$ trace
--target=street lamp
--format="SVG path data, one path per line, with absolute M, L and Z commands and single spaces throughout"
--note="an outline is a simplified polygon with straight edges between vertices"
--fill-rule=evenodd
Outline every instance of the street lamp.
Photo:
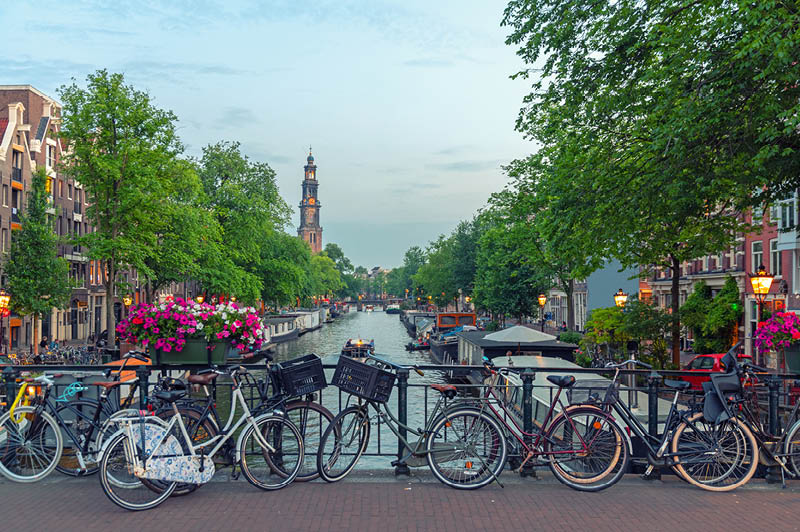
M 544 326 L 545 322 L 543 309 L 547 301 L 547 296 L 542 292 L 538 297 L 538 302 L 540 309 L 541 327 L 541 331 L 544 332 Z
M 198 304 L 202 304 L 205 298 L 204 297 L 202 294 L 200 294 L 195 297 L 195 300 Z
M 133 300 L 130 294 L 126 294 L 123 298 L 123 303 L 126 308 L 130 306 L 132 304 Z
M 628 298 L 628 294 L 624 293 L 621 288 L 613 295 L 614 301 L 616 306 L 622 308 L 625 306 Z
M 774 278 L 772 274 L 768 273 L 763 264 L 761 264 L 756 273 L 750 274 L 750 279 L 751 283 L 757 303 L 757 312 L 756 323 L 757 325 L 761 321 L 763 304 L 766 296 L 769 292 Z M 759 363 L 763 363 L 763 361 L 759 359 Z

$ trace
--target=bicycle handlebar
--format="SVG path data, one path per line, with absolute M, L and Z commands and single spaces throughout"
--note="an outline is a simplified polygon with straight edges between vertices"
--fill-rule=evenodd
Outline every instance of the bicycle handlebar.
M 633 363 L 634 365 L 638 365 L 647 369 L 654 369 L 651 365 L 645 363 L 639 360 L 633 359 L 629 359 L 623 362 L 615 364 L 610 362 L 606 364 L 605 368 L 620 368 L 629 364 Z
M 767 373 L 770 371 L 768 369 L 751 363 L 744 363 L 740 366 L 745 370 L 751 370 L 756 372 L 760 372 Z

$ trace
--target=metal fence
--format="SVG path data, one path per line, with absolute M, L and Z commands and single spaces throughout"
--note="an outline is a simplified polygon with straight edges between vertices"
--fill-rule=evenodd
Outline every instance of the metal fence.
M 77 382 L 88 389 L 74 397 L 99 397 L 99 385 L 92 384 L 100 380 L 107 380 L 103 375 L 103 370 L 117 370 L 118 366 L 46 365 L 6 365 L 2 371 L 4 385 L 0 390 L 0 397 L 4 392 L 6 405 L 16 397 L 18 382 L 27 375 L 45 373 L 58 376 L 52 393 L 58 397 L 72 382 Z M 800 396 L 800 374 L 771 374 L 764 376 L 758 395 L 771 433 L 779 436 L 785 427 L 784 417 Z M 551 403 L 556 386 L 533 385 L 536 373 L 560 374 L 612 374 L 613 370 L 593 368 L 518 368 L 521 385 L 506 385 L 506 393 L 516 394 L 515 403 L 519 405 L 523 432 L 535 434 L 534 389 L 546 389 Z M 398 420 L 405 425 L 409 425 L 409 406 L 414 410 L 421 427 L 428 423 L 431 408 L 438 398 L 430 383 L 411 382 L 408 369 L 397 370 L 394 396 L 387 405 L 394 410 Z M 673 390 L 667 391 L 661 384 L 663 378 L 679 378 L 698 374 L 685 371 L 620 370 L 622 375 L 631 375 L 634 383 L 624 389 L 646 393 L 648 398 L 647 427 L 651 435 L 659 437 L 658 399 L 672 399 Z M 208 367 L 199 365 L 138 365 L 125 368 L 125 371 L 135 372 L 137 381 L 144 384 L 139 387 L 138 401 L 140 409 L 146 408 L 149 391 L 155 383 L 151 378 L 155 373 L 196 371 Z M 396 458 L 401 458 L 408 453 L 401 441 L 390 431 L 385 431 L 378 425 L 365 456 L 386 457 L 384 465 Z M 328 407 L 334 415 L 351 401 L 352 397 L 334 387 L 330 386 L 317 394 L 317 401 Z M 418 365 L 422 371 L 439 371 L 446 375 L 471 373 L 479 374 L 483 368 L 479 366 L 441 365 Z M 456 384 L 462 400 L 476 396 L 484 389 L 484 384 Z M 685 405 L 699 405 L 703 397 L 695 393 L 682 393 L 679 401 Z M 244 393 L 253 406 L 260 401 L 260 391 L 251 386 Z M 267 369 L 263 364 L 241 364 L 257 376 Z M 634 463 L 638 460 L 646 462 L 647 457 L 637 453 L 638 446 L 634 445 Z M 213 386 L 213 392 L 216 398 L 220 389 L 230 385 L 222 382 Z M 117 387 L 110 397 L 119 404 L 121 392 Z M 329 381 L 335 365 L 324 364 Z M 620 400 L 626 402 L 630 400 L 624 390 L 620 395 Z M 407 473 L 406 466 L 398 466 L 395 473 Z M 534 474 L 531 467 L 526 466 L 522 474 Z M 401 426 L 398 432 L 407 439 L 407 431 Z M 123 384 L 128 385 L 136 381 L 132 380 Z

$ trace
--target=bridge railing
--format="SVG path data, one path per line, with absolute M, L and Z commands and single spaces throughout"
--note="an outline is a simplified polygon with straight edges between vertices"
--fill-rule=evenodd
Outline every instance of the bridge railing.
M 0 396 L 5 395 L 6 405 L 14 400 L 20 379 L 28 375 L 43 373 L 59 375 L 52 392 L 57 398 L 72 383 L 77 382 L 87 389 L 75 395 L 76 400 L 82 397 L 95 398 L 99 396 L 99 386 L 95 382 L 104 380 L 103 371 L 109 369 L 117 370 L 115 366 L 59 365 L 6 365 L 1 371 L 4 383 L 0 390 Z M 387 405 L 395 414 L 401 423 L 416 428 L 425 427 L 438 396 L 431 384 L 402 368 L 397 373 L 394 392 Z M 511 415 L 521 418 L 523 432 L 535 433 L 536 398 L 546 397 L 552 402 L 556 387 L 534 383 L 536 374 L 613 374 L 613 370 L 594 368 L 518 368 L 521 385 L 503 385 L 505 395 L 518 394 L 518 412 L 503 412 L 504 417 Z M 757 392 L 766 417 L 764 421 L 773 435 L 780 435 L 786 428 L 784 418 L 800 396 L 800 374 L 770 374 L 765 377 Z M 660 437 L 659 427 L 663 422 L 658 413 L 658 399 L 672 399 L 673 389 L 668 390 L 661 385 L 662 378 L 698 377 L 696 372 L 665 370 L 627 370 L 620 370 L 620 374 L 633 376 L 633 387 L 623 382 L 624 389 L 620 394 L 620 401 L 627 402 L 631 399 L 625 391 L 644 392 L 648 397 L 647 428 L 651 436 Z M 136 380 L 141 383 L 137 400 L 140 408 L 146 408 L 149 393 L 156 380 L 152 378 L 159 373 L 175 376 L 206 368 L 206 365 L 141 365 L 128 367 L 125 371 L 135 372 Z M 401 458 L 408 453 L 401 441 L 379 423 L 365 455 L 372 457 Z M 331 386 L 317 393 L 316 400 L 322 403 L 334 414 L 354 402 L 355 398 Z M 441 376 L 467 373 L 480 374 L 483 366 L 441 365 L 417 365 L 424 372 L 440 372 Z M 456 384 L 460 395 L 467 398 L 476 396 L 483 391 L 485 384 Z M 213 386 L 213 393 L 221 398 L 221 416 L 227 415 L 224 398 L 229 395 L 229 383 L 221 382 Z M 681 393 L 680 402 L 686 405 L 699 405 L 703 397 L 695 393 Z M 244 393 L 253 406 L 260 401 L 259 390 L 251 387 Z M 241 364 L 260 377 L 267 368 L 262 364 Z M 642 446 L 634 445 L 634 460 L 639 459 L 646 462 L 646 452 Z M 118 404 L 124 394 L 117 388 L 111 396 Z M 323 364 L 330 382 L 335 365 Z M 398 466 L 394 472 L 401 474 L 409 472 L 406 466 Z M 533 468 L 527 464 L 522 474 L 534 475 Z M 407 440 L 407 431 L 399 426 L 399 431 Z M 130 379 L 123 385 L 130 385 L 135 381 Z M 408 418 L 411 410 L 413 419 Z

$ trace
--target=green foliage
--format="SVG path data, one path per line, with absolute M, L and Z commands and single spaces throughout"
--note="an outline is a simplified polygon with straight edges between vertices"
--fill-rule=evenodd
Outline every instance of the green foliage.
M 10 302 L 11 309 L 21 315 L 32 315 L 37 319 L 54 308 L 64 309 L 67 305 L 72 289 L 68 276 L 69 268 L 67 261 L 58 257 L 58 238 L 53 229 L 53 220 L 48 218 L 46 211 L 48 204 L 46 196 L 46 176 L 43 169 L 38 169 L 33 176 L 26 210 L 21 217 L 21 228 L 13 231 L 10 250 L 7 254 L 3 269 L 7 279 L 7 287 L 11 297 Z
M 339 273 L 333 260 L 323 253 L 312 255 L 311 260 L 310 276 L 308 285 L 309 291 L 308 295 L 314 297 L 319 295 L 323 296 L 327 296 L 340 289 L 343 285 Z
M 657 306 L 637 299 L 627 301 L 623 314 L 623 329 L 632 339 L 637 341 L 639 346 L 639 358 L 657 368 L 666 368 L 670 358 L 670 354 L 666 340 L 671 330 L 672 320 L 670 314 Z
M 353 272 L 353 264 L 345 255 L 342 249 L 336 243 L 327 243 L 323 252 L 334 261 L 337 270 L 342 274 L 347 274 Z
M 298 300 L 307 297 L 306 287 L 310 284 L 309 278 L 311 267 L 311 254 L 309 246 L 299 238 L 287 234 L 281 231 L 272 231 L 262 243 L 261 254 L 261 262 L 258 270 L 261 276 L 261 298 L 266 302 L 276 307 L 287 305 L 295 305 Z
M 583 337 L 583 334 L 573 331 L 566 331 L 559 334 L 558 339 L 562 342 L 579 345 Z
M 711 289 L 702 281 L 695 284 L 693 292 L 687 299 L 682 308 L 683 323 L 692 331 L 694 339 L 694 351 L 700 353 L 715 353 L 727 351 L 733 343 L 734 332 L 743 313 L 740 301 L 740 296 L 737 283 L 732 277 L 728 276 L 723 287 L 717 295 L 712 298 Z
M 591 367 L 593 358 L 586 352 L 578 349 L 575 353 L 575 363 L 582 367 L 587 368 Z
M 147 94 L 125 84 L 123 75 L 100 70 L 88 76 L 86 89 L 73 85 L 61 87 L 59 92 L 63 105 L 61 134 L 69 147 L 63 160 L 66 171 L 83 186 L 88 200 L 87 219 L 94 227 L 94 231 L 79 238 L 80 244 L 87 246 L 90 259 L 99 259 L 108 272 L 105 292 L 112 295 L 119 267 L 133 266 L 145 275 L 149 274 L 146 259 L 159 244 L 157 234 L 164 202 L 171 197 L 179 182 L 175 179 L 177 158 L 182 149 L 175 128 L 176 117 L 170 112 L 155 107 Z M 114 344 L 115 324 L 113 309 L 114 297 L 106 297 L 106 312 L 110 345 Z
M 601 346 L 607 349 L 609 346 L 615 349 L 620 349 L 624 347 L 626 342 L 631 340 L 631 335 L 626 331 L 623 310 L 615 306 L 613 307 L 594 309 L 586 325 L 586 333 L 584 337 L 584 343 L 587 345 L 596 345 Z

